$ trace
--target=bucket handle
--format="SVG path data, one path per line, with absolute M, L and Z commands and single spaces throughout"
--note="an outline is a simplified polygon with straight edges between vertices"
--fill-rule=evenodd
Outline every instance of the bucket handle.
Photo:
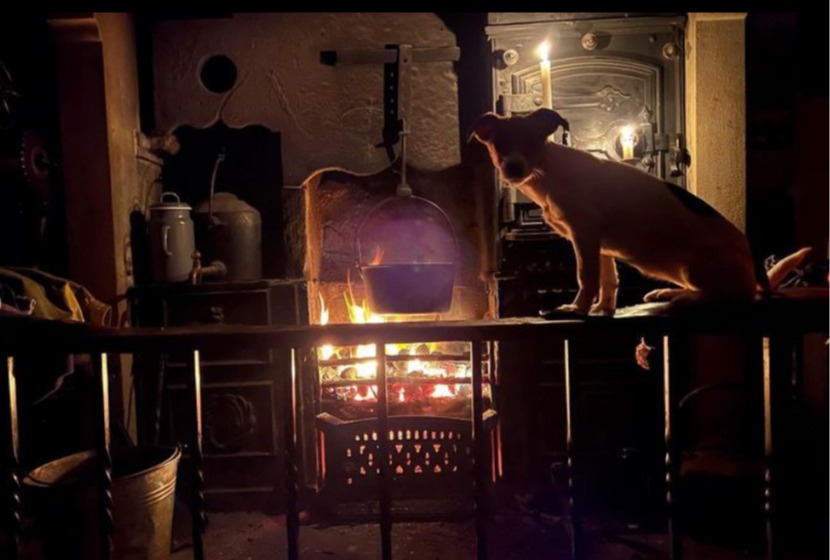
M 358 227 L 355 237 L 355 254 L 357 267 L 361 270 L 364 264 L 361 241 L 362 231 L 368 219 L 383 205 L 401 197 L 397 196 L 384 199 L 374 206 L 364 217 Z M 453 240 L 453 246 L 456 259 L 458 254 L 458 243 L 456 234 L 451 221 L 445 211 L 437 204 L 425 198 L 413 195 L 405 197 L 409 200 L 424 202 L 436 209 L 443 218 L 448 227 Z

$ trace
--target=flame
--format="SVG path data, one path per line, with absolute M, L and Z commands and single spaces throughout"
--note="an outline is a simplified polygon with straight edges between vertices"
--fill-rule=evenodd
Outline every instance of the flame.
M 540 58 L 544 61 L 548 61 L 550 52 L 550 43 L 546 40 L 540 44 L 537 48 L 537 53 Z
M 374 360 L 364 362 L 355 364 L 355 368 L 357 371 L 357 377 L 361 379 L 371 379 L 376 377 L 377 371 L 377 361 Z M 354 354 L 356 358 L 365 358 L 376 357 L 376 349 L 374 344 L 370 344 L 366 345 L 358 345 Z
M 331 359 L 334 354 L 335 350 L 334 345 L 324 345 L 318 348 L 319 352 L 318 353 L 319 358 L 323 360 L 327 360 Z
M 630 125 L 625 125 L 627 126 L 623 126 L 619 129 L 620 135 L 620 139 L 621 143 L 625 144 L 627 143 L 631 145 L 635 144 L 636 136 L 634 127 Z
M 372 259 L 369 264 L 372 266 L 376 266 L 381 264 L 384 254 L 384 250 L 378 246 L 375 251 L 374 257 Z
M 350 322 L 354 324 L 379 323 L 385 322 L 385 319 L 381 316 L 370 312 L 364 300 L 359 306 L 353 298 L 350 289 L 343 294 L 349 316 Z
M 454 398 L 455 394 L 448 385 L 444 384 L 436 384 L 430 396 L 433 398 Z
M 329 311 L 321 294 L 319 294 L 320 302 L 320 316 L 319 325 L 327 325 L 329 321 Z M 328 360 L 334 355 L 335 349 L 333 345 L 324 345 L 318 349 L 318 357 L 323 360 Z
M 451 371 L 447 369 L 446 364 L 429 360 L 427 356 L 441 349 L 440 343 L 386 343 L 384 349 L 387 356 L 412 356 L 404 361 L 394 364 L 398 375 L 416 374 L 421 377 L 431 378 L 437 381 L 466 376 L 465 367 L 457 366 Z M 326 367 L 333 367 L 341 379 L 375 380 L 377 376 L 377 357 L 378 347 L 374 344 L 367 344 L 351 346 L 338 346 L 327 344 L 317 348 L 319 360 L 343 359 L 343 363 Z M 409 399 L 416 399 L 425 397 L 438 399 L 455 398 L 457 387 L 443 383 L 437 383 L 423 393 L 419 390 L 407 392 L 405 387 L 399 386 L 391 390 L 391 399 L 403 404 Z M 352 300 L 351 293 L 345 292 L 344 297 L 350 321 L 355 324 L 380 323 L 388 321 L 386 317 L 370 312 L 365 302 L 357 303 Z M 348 398 L 355 402 L 377 402 L 377 385 L 354 385 L 342 388 L 348 392 Z M 319 325 L 327 325 L 330 320 L 330 311 L 320 293 L 320 308 Z M 373 262 L 380 262 L 383 253 L 378 251 Z
M 324 300 L 322 294 L 319 294 L 320 304 L 320 312 L 319 325 L 328 325 L 330 317 L 329 310 L 326 305 Z

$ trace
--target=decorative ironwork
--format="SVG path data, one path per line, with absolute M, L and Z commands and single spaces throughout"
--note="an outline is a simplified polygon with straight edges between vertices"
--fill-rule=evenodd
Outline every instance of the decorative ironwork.
M 394 416 L 389 418 L 387 464 L 390 470 L 391 492 L 397 497 L 422 497 L 425 486 L 440 494 L 470 496 L 469 486 L 458 482 L 467 480 L 474 467 L 473 456 L 472 424 L 469 420 L 418 416 Z M 380 469 L 378 434 L 376 419 L 367 419 L 344 422 L 326 412 L 317 416 L 318 427 L 323 437 L 326 469 L 323 493 L 334 499 L 349 500 L 364 499 L 374 485 Z M 495 411 L 489 409 L 484 415 L 482 429 L 488 432 L 492 430 L 496 417 Z
M 205 431 L 209 442 L 212 447 L 223 452 L 237 452 L 257 430 L 257 418 L 255 406 L 250 400 L 241 395 L 234 393 L 223 393 L 209 396 L 205 409 Z
M 476 554 L 477 560 L 487 560 L 487 541 L 486 524 L 489 512 L 489 506 L 487 495 L 488 474 L 486 470 L 487 466 L 488 449 L 485 438 L 484 417 L 484 402 L 482 396 L 483 375 L 482 368 L 482 341 L 474 341 L 471 345 L 471 363 L 473 382 L 473 400 L 471 421 L 474 456 L 475 508 L 476 543 Z

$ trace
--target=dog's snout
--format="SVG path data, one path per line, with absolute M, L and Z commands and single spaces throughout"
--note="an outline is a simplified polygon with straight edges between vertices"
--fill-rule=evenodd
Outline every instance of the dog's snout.
M 502 165 L 502 172 L 506 179 L 523 179 L 527 173 L 525 162 L 518 158 L 506 158 Z

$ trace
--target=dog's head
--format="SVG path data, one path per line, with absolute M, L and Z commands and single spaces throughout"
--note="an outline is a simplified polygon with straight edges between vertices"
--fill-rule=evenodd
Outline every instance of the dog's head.
M 518 184 L 527 180 L 535 171 L 541 158 L 547 138 L 561 126 L 568 131 L 569 123 L 555 111 L 548 109 L 539 109 L 527 116 L 505 118 L 492 113 L 488 113 L 479 117 L 472 127 L 468 140 L 476 139 L 486 145 L 494 165 L 508 182 Z

